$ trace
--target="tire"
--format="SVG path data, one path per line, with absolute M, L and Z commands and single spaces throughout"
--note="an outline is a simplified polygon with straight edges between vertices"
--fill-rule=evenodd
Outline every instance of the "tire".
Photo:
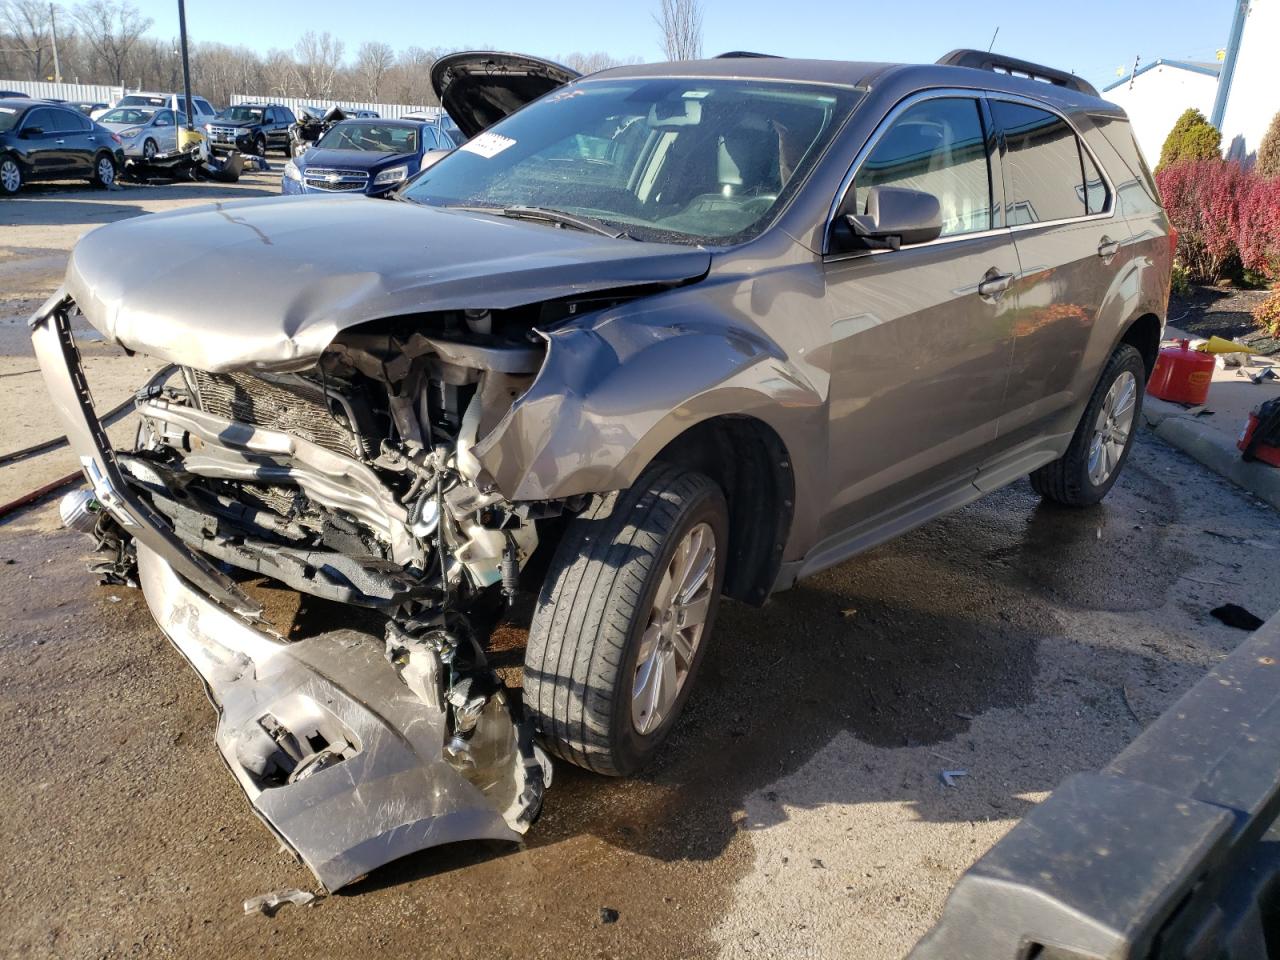
M 109 153 L 101 153 L 94 159 L 94 170 L 90 179 L 92 184 L 100 188 L 106 189 L 115 184 L 118 172 L 114 158 Z
M 1031 487 L 1044 499 L 1066 506 L 1077 507 L 1091 506 L 1101 501 L 1113 486 L 1127 461 L 1140 419 L 1146 379 L 1146 369 L 1140 353 L 1132 345 L 1120 344 L 1110 357 L 1078 425 L 1066 452 L 1062 457 L 1034 471 L 1030 476 Z M 1129 423 L 1122 444 L 1117 444 L 1119 429 L 1125 419 Z M 1123 409 L 1125 395 L 1131 387 L 1133 396 L 1127 413 Z M 1131 377 L 1127 388 L 1123 381 Z
M 267 154 L 267 147 L 266 142 L 263 136 L 260 134 L 254 138 L 253 145 L 253 153 L 257 156 L 265 158 Z
M 158 152 L 158 146 L 153 139 L 148 138 L 144 141 L 142 154 L 144 161 L 149 162 L 154 159 Z
M 21 165 L 15 158 L 7 156 L 0 159 L 0 194 L 7 195 L 15 195 L 20 191 L 23 184 L 23 173 Z
M 651 758 L 674 725 L 692 689 L 713 629 L 727 559 L 728 513 L 722 490 L 705 475 L 671 465 L 657 464 L 648 468 L 630 489 L 595 498 L 589 508 L 569 522 L 550 565 L 533 619 L 525 658 L 524 701 L 547 748 L 565 760 L 603 775 L 621 776 L 635 771 Z M 650 619 L 680 547 L 705 543 L 707 535 L 713 538 L 712 564 L 708 576 L 685 578 L 684 584 L 701 584 L 685 594 L 696 601 L 673 619 Z M 674 683 L 675 693 L 662 710 L 649 711 L 647 696 L 633 698 L 640 667 L 647 665 L 644 677 Z M 706 600 L 701 629 L 679 628 L 680 620 Z M 670 691 L 671 686 L 642 686 L 644 693 Z

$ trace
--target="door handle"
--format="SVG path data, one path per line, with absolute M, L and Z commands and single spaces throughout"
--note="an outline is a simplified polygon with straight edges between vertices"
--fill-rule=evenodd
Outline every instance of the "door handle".
M 96 142 L 96 136 L 90 135 L 87 139 L 91 142 Z
M 993 267 L 978 285 L 978 292 L 981 297 L 993 300 L 999 300 L 1011 285 L 1013 278 L 1013 274 L 997 274 Z
M 1115 257 L 1119 251 L 1120 247 L 1119 242 L 1112 240 L 1104 235 L 1098 247 L 1097 253 L 1104 261 L 1108 261 Z

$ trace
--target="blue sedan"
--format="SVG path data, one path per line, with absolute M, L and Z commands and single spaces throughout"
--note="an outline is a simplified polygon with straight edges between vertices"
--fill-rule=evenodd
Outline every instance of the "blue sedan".
M 439 124 L 413 120 L 353 119 L 337 123 L 310 149 L 285 165 L 281 193 L 288 195 L 319 193 L 362 193 L 372 196 L 385 195 L 453 148 L 454 144 Z

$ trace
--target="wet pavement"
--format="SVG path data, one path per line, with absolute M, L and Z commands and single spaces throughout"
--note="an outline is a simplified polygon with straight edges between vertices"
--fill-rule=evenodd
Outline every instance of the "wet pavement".
M 240 794 L 211 743 L 214 717 L 196 677 L 155 629 L 137 591 L 95 586 L 81 563 L 86 541 L 59 530 L 51 507 L 29 512 L 0 527 L 0 720 L 0 795 L 10 820 L 0 839 L 0 931 L 10 956 L 371 956 L 375 954 L 508 957 L 899 956 L 929 926 L 957 875 L 1066 774 L 1102 764 L 1244 636 L 1210 619 L 1208 609 L 1232 600 L 1265 617 L 1280 607 L 1280 525 L 1276 515 L 1152 438 L 1143 438 L 1110 500 L 1096 509 L 1069 511 L 1040 505 L 1023 482 L 813 579 L 756 610 L 727 602 L 691 707 L 655 765 L 631 781 L 607 780 L 559 763 L 544 814 L 520 846 L 472 842 L 415 854 L 310 907 L 285 906 L 274 918 L 242 915 L 242 899 L 282 887 L 315 888 L 309 873 L 281 851 Z M 280 592 L 272 598 L 273 615 L 305 632 L 333 625 L 333 609 Z M 517 681 L 522 632 L 509 626 L 499 636 L 507 674 Z M 937 775 L 943 768 L 968 771 L 949 789 Z

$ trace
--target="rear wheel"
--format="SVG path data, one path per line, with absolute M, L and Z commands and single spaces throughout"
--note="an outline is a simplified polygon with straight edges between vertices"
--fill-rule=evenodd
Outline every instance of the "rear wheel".
M 1146 378 L 1146 369 L 1140 353 L 1131 345 L 1121 344 L 1112 354 L 1078 425 L 1066 453 L 1059 459 L 1033 472 L 1030 477 L 1033 489 L 1044 498 L 1066 506 L 1090 506 L 1102 500 L 1116 481 L 1128 457 L 1139 421 Z
M 94 171 L 91 181 L 94 185 L 103 188 L 109 188 L 115 183 L 117 170 L 114 158 L 110 154 L 102 153 L 95 160 Z
M 630 489 L 600 497 L 568 526 L 548 572 L 531 628 L 525 663 L 524 700 L 547 747 L 566 760 L 605 775 L 625 775 L 641 767 L 668 735 L 688 698 L 708 645 L 723 581 L 728 537 L 728 510 L 720 487 L 703 474 L 660 463 L 648 469 Z
M 12 195 L 18 193 L 23 183 L 23 175 L 21 167 L 16 160 L 11 157 L 4 157 L 0 162 L 0 191 L 7 195 Z

